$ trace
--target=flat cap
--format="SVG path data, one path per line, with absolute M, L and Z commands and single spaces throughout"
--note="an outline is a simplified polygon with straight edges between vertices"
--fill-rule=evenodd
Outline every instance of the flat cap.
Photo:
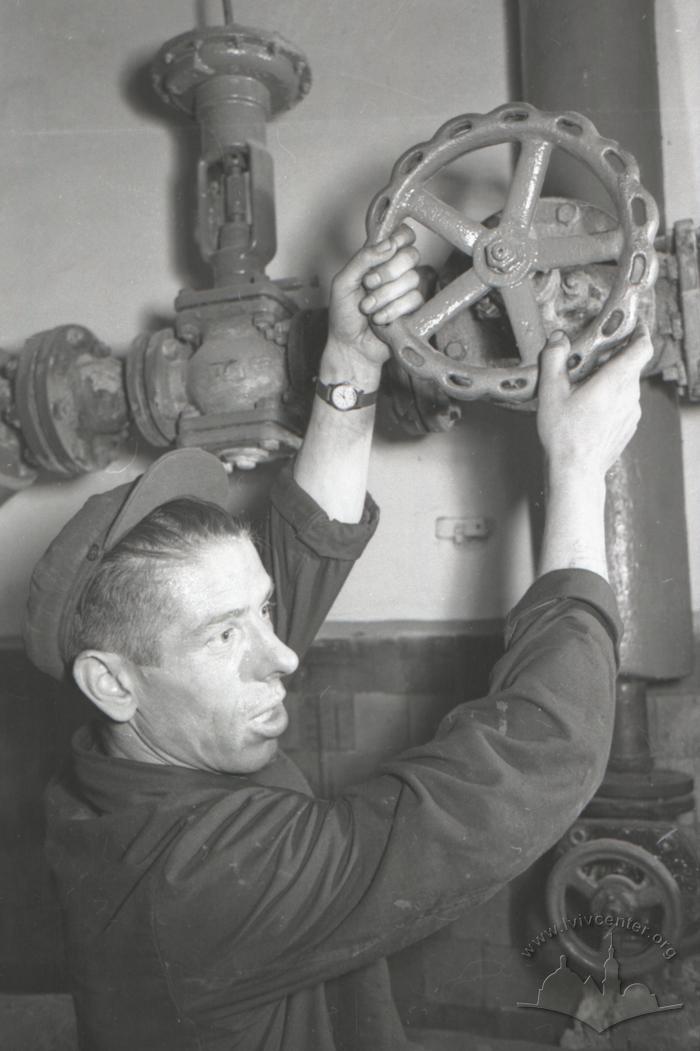
M 190 498 L 212 503 L 228 510 L 229 486 L 225 468 L 215 456 L 199 448 L 171 451 L 154 462 L 141 476 L 129 483 L 90 497 L 55 538 L 35 567 L 31 578 L 23 634 L 28 656 L 38 668 L 58 679 L 64 678 L 68 656 L 66 648 L 75 613 L 81 598 L 94 576 L 103 557 L 133 528 L 159 506 L 172 500 Z

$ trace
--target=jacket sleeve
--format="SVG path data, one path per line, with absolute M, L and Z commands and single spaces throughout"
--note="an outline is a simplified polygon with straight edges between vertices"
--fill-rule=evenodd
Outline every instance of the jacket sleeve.
M 279 637 L 300 656 L 307 650 L 351 570 L 354 562 L 360 555 L 376 529 L 380 512 L 371 497 L 367 494 L 362 520 L 357 524 L 346 524 L 331 520 L 313 499 L 295 483 L 290 466 L 282 470 L 271 491 L 270 508 L 260 552 L 263 561 L 275 584 L 275 629 Z
M 507 620 L 507 651 L 495 668 L 489 697 L 457 706 L 442 722 L 434 739 L 385 764 L 376 775 L 330 802 L 259 785 L 203 804 L 168 859 L 158 897 L 155 926 L 170 973 L 185 999 L 196 1006 L 209 982 L 226 974 L 227 994 L 248 1007 L 353 969 L 418 939 L 455 918 L 464 908 L 484 900 L 528 866 L 563 835 L 597 788 L 604 773 L 612 732 L 615 672 L 614 645 L 619 626 L 612 592 L 603 579 L 585 570 L 547 574 L 533 586 Z

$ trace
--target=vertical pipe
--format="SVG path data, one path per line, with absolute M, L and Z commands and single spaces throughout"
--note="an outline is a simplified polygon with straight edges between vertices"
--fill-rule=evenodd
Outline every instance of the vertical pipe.
M 612 581 L 626 628 L 621 647 L 621 675 L 646 680 L 673 678 L 688 674 L 692 668 L 692 630 L 680 422 L 675 388 L 656 380 L 643 382 L 643 417 L 637 434 L 609 478 L 606 530 Z M 575 110 L 589 117 L 603 135 L 619 140 L 638 160 L 644 185 L 655 197 L 663 214 L 661 134 L 656 61 L 653 0 L 519 0 L 523 98 L 544 110 Z M 553 159 L 545 189 L 546 194 L 576 197 L 606 206 L 594 175 L 567 156 Z
M 543 109 L 556 110 L 573 109 L 589 117 L 602 135 L 617 139 L 636 157 L 640 165 L 643 184 L 655 198 L 663 218 L 663 189 L 660 112 L 659 108 L 653 0 L 519 0 L 523 99 Z M 590 200 L 590 190 L 597 192 L 597 181 L 580 165 L 563 156 L 551 164 L 548 192 Z
M 620 680 L 617 687 L 615 721 L 609 764 L 609 770 L 618 773 L 638 772 L 647 773 L 652 769 L 653 764 L 650 751 L 649 736 L 649 726 L 646 701 L 646 684 L 639 680 Z

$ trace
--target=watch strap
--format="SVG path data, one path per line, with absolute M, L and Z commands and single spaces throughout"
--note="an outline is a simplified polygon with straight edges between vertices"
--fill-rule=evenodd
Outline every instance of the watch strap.
M 371 406 L 377 402 L 378 390 L 368 392 L 356 387 L 347 380 L 332 384 L 326 384 L 317 377 L 315 392 L 325 402 L 340 411 L 350 411 Z M 337 388 L 349 388 L 356 394 L 356 399 L 353 405 L 341 405 L 332 397 Z

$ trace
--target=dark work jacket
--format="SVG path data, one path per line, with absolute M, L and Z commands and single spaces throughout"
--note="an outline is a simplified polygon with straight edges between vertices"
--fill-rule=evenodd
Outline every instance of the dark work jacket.
M 487 898 L 554 844 L 574 820 L 603 778 L 612 729 L 617 619 L 612 591 L 601 577 L 583 570 L 549 573 L 534 584 L 507 620 L 506 653 L 495 667 L 489 698 L 459 705 L 444 719 L 434 739 L 382 765 L 376 775 L 331 799 L 315 798 L 295 765 L 283 755 L 255 775 L 224 775 L 107 757 L 88 728 L 75 739 L 71 766 L 48 790 L 48 852 L 64 910 L 71 978 L 83 1051 L 397 1051 L 408 1046 L 391 1000 L 385 955 L 425 936 Z M 280 636 L 303 652 L 374 526 L 371 503 L 360 526 L 333 524 L 286 473 L 274 492 L 266 555 L 277 584 Z

